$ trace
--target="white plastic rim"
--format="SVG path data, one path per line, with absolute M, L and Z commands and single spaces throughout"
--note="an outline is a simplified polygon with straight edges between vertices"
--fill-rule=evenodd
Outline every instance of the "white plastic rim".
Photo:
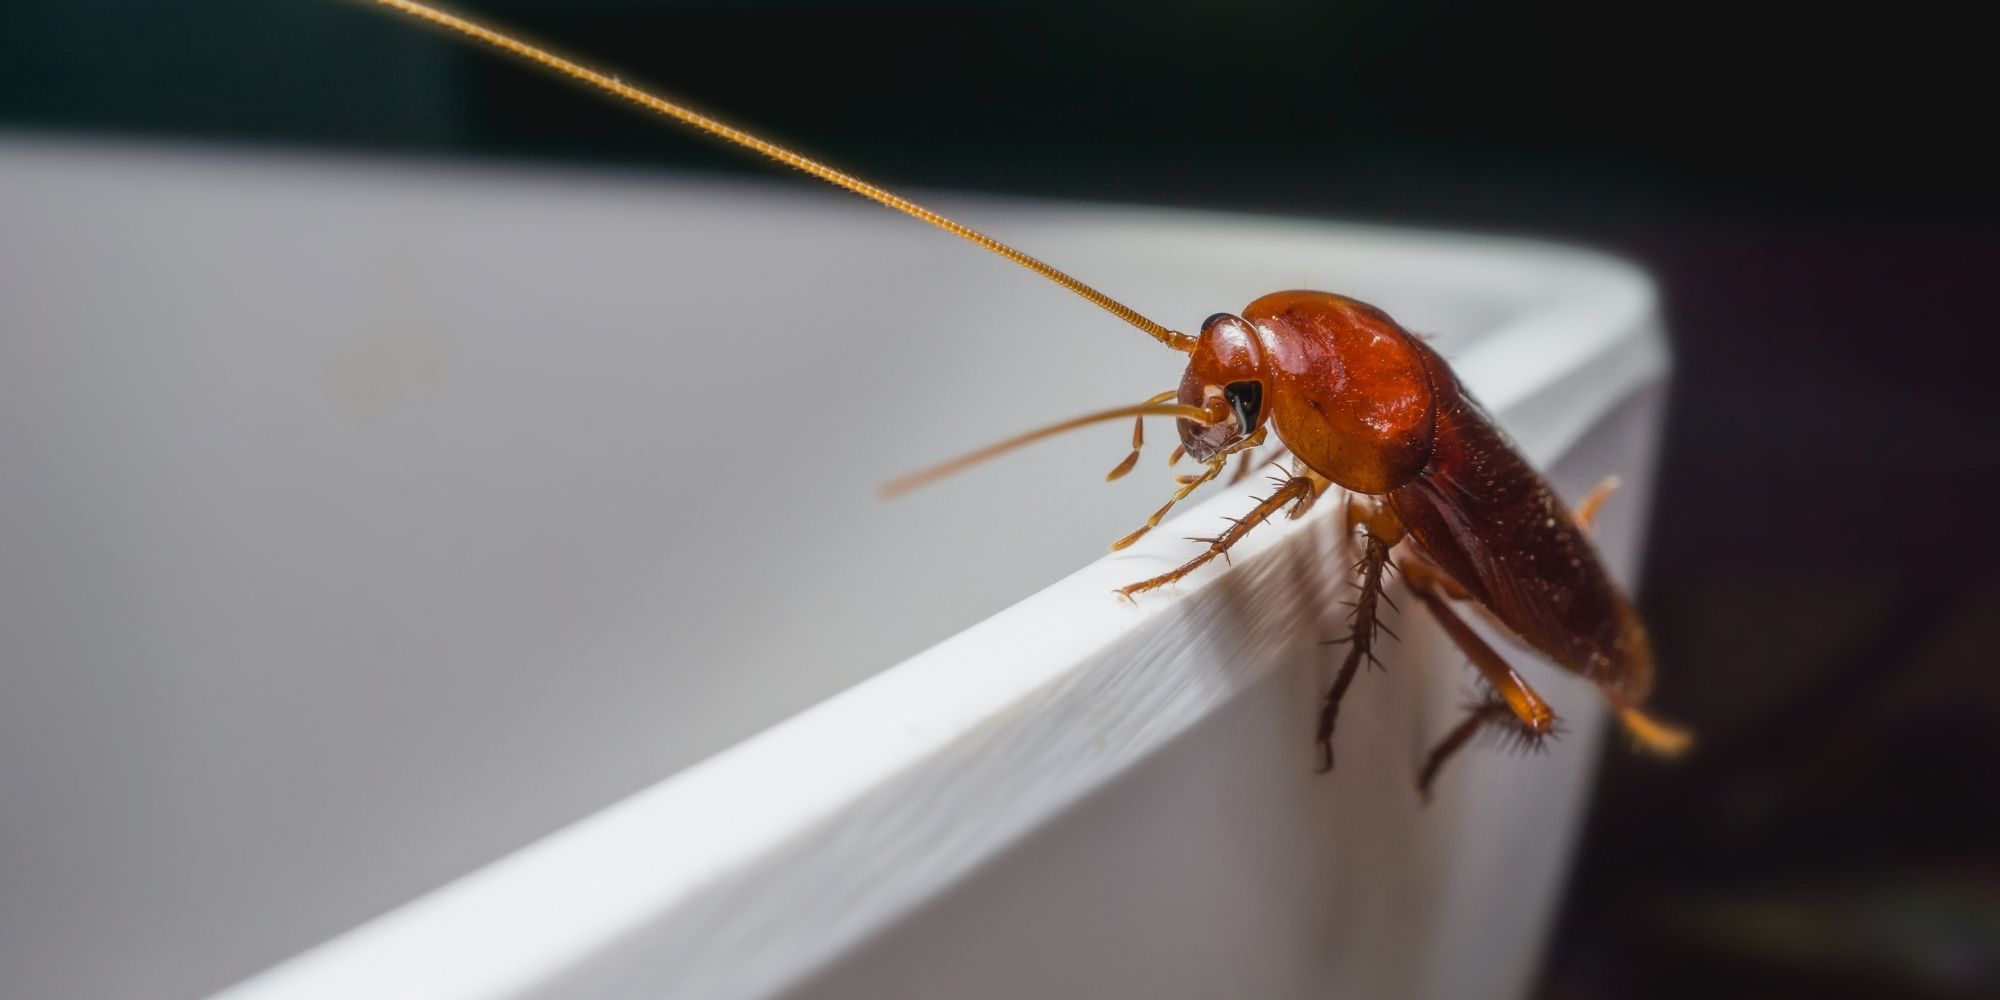
M 1125 553 L 1102 558 L 966 629 L 640 791 L 225 991 L 232 1000 L 322 997 L 1216 996 L 1509 996 L 1529 985 L 1588 787 L 1602 719 L 1589 687 L 1536 663 L 1523 667 L 1567 720 L 1568 734 L 1541 758 L 1472 753 L 1453 764 L 1427 808 L 1411 788 L 1417 760 L 1453 720 L 1471 675 L 1417 615 L 1394 618 L 1387 673 L 1363 675 L 1342 716 L 1335 773 L 1315 776 L 1309 728 L 1335 656 L 1321 641 L 1340 634 L 1346 563 L 1328 502 L 1303 520 L 1260 527 L 1220 566 L 1128 606 L 1110 592 L 1191 555 L 1187 541 L 1248 506 L 1241 489 L 1216 492 Z M 1630 583 L 1642 532 L 1666 361 L 1652 285 L 1630 267 L 1583 251 L 1526 242 L 1190 214 L 950 200 L 939 205 L 971 221 L 1004 220 L 1004 236 L 1136 300 L 1195 300 L 1234 310 L 1255 293 L 1335 274 L 1397 315 L 1461 320 L 1439 343 L 1463 379 L 1568 497 L 1612 473 L 1626 480 L 1598 531 L 1609 562 Z M 300 198 L 330 198 L 363 215 L 387 198 L 424 240 L 503 208 L 551 221 L 582 213 L 601 233 L 668 219 L 742 219 L 771 232 L 799 231 L 857 257 L 922 242 L 900 280 L 961 302 L 960 265 L 1001 268 L 835 201 L 750 185 L 616 181 L 579 196 L 591 177 L 539 178 L 227 159 L 223 183 L 208 160 L 176 154 L 138 170 L 161 189 L 221 184 L 268 217 Z M 102 199 L 123 154 L 28 147 L 0 164 L 15 179 Z M 1013 373 L 994 372 L 1007 413 L 982 412 L 980 429 L 924 428 L 936 440 L 970 444 L 1066 408 L 1011 391 Z M 1064 318 L 1024 323 L 1060 346 L 1097 319 L 1057 300 L 1034 304 Z M 928 501 L 947 519 L 1011 472 L 1003 469 Z M 967 339 L 1026 335 L 1012 319 L 986 317 Z M 1043 493 L 1093 489 L 1073 468 Z M 601 296 L 624 283 L 580 280 L 574 294 Z M 1032 347 L 1068 367 L 1067 346 Z M 910 279 L 935 257 L 941 278 Z M 752 286 L 709 293 L 743 302 Z

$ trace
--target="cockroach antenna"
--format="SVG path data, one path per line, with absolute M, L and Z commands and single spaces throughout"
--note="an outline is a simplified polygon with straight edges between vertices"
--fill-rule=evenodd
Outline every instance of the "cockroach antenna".
M 372 0 L 383 6 L 486 44 L 725 141 L 849 191 L 962 238 L 1030 270 L 1067 289 L 1177 351 L 1192 352 L 1197 339 L 1169 329 L 1064 272 L 1032 256 L 868 182 L 695 111 L 687 107 L 557 55 L 547 50 L 495 29 L 414 0 Z

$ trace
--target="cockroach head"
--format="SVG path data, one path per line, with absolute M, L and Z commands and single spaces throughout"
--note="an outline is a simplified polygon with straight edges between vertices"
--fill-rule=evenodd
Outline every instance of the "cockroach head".
M 1265 352 L 1258 332 L 1243 318 L 1222 312 L 1205 321 L 1178 391 L 1178 403 L 1204 408 L 1211 417 L 1206 425 L 1183 419 L 1177 423 L 1188 457 L 1205 462 L 1256 432 L 1268 413 L 1265 397 Z

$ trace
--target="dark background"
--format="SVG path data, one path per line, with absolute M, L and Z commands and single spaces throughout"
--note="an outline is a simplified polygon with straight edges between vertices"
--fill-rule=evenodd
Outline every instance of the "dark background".
M 2000 476 L 2000 422 L 1989 402 L 2000 250 L 1993 141 L 1996 92 L 1986 34 L 1919 5 L 1785 9 L 1732 4 L 1265 2 L 1196 4 L 718 2 L 487 0 L 464 7 L 889 184 L 1344 218 L 1541 235 L 1595 245 L 1643 262 L 1662 282 L 1678 366 L 1642 602 L 1661 646 L 1661 714 L 1695 724 L 1700 751 L 1678 767 L 1611 754 L 1540 991 L 1547 997 L 1995 995 L 2000 980 L 2000 672 L 1996 667 L 2000 542 L 1988 525 Z M 0 125 L 465 157 L 579 160 L 763 175 L 770 169 L 531 71 L 352 3 L 306 1 L 173 6 L 82 0 L 9 7 L 0 36 Z

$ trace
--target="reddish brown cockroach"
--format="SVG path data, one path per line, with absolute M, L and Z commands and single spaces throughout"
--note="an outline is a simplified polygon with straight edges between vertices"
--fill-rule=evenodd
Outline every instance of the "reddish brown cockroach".
M 1449 601 L 1466 602 L 1558 665 L 1595 683 L 1638 746 L 1667 755 L 1684 749 L 1688 736 L 1640 711 L 1654 678 L 1648 634 L 1631 603 L 1608 575 L 1582 530 L 1615 481 L 1607 481 L 1572 513 L 1467 393 L 1443 359 L 1378 308 L 1331 293 L 1286 290 L 1259 298 L 1238 314 L 1216 314 L 1193 337 L 1170 330 L 1040 260 L 842 172 L 486 27 L 411 0 L 375 0 L 382 5 L 479 40 L 946 230 L 1045 276 L 1191 358 L 1179 386 L 1141 403 L 1079 417 L 1017 437 L 888 484 L 887 493 L 900 492 L 1050 435 L 1105 420 L 1174 416 L 1186 456 L 1204 465 L 1141 528 L 1112 546 L 1121 549 L 1158 524 L 1174 504 L 1221 475 L 1231 457 L 1241 455 L 1247 473 L 1253 452 L 1272 430 L 1293 461 L 1290 476 L 1192 560 L 1166 573 L 1120 589 L 1124 598 L 1175 582 L 1227 550 L 1257 526 L 1287 508 L 1294 518 L 1336 485 L 1350 494 L 1344 514 L 1350 532 L 1361 529 L 1360 589 L 1345 659 L 1321 707 L 1317 737 L 1322 770 L 1332 767 L 1331 738 L 1340 701 L 1363 663 L 1372 660 L 1384 577 L 1394 567 L 1478 670 L 1488 692 L 1429 755 L 1417 783 L 1426 792 L 1443 762 L 1485 727 L 1537 742 L 1555 730 L 1556 717 L 1545 701 L 1455 611 Z M 1134 467 L 1141 438 L 1135 426 L 1133 453 L 1109 475 L 1114 479 Z

